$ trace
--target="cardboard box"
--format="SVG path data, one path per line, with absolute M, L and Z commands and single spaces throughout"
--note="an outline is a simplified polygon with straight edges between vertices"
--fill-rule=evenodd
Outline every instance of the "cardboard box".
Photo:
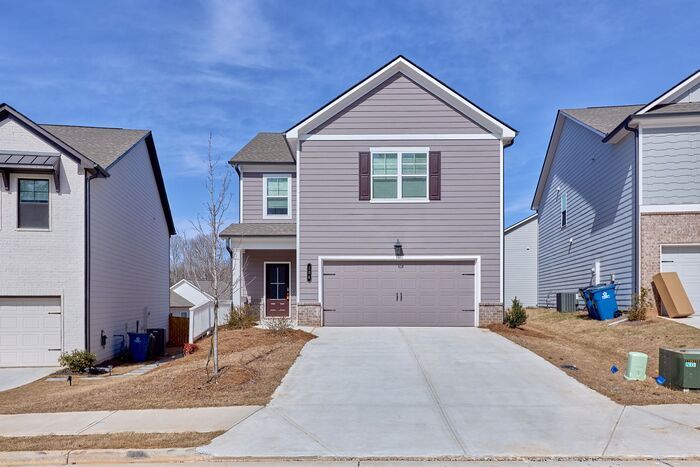
M 665 314 L 672 318 L 678 318 L 690 316 L 694 313 L 693 307 L 676 272 L 667 272 L 665 273 L 658 273 L 654 275 L 652 282 L 657 302 L 660 300 L 659 309 L 659 314 Z

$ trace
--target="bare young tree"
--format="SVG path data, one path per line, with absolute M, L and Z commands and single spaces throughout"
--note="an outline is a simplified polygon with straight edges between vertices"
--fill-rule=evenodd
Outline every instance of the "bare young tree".
M 219 375 L 218 334 L 219 305 L 224 291 L 230 288 L 224 283 L 222 271 L 227 267 L 225 244 L 220 235 L 224 227 L 224 218 L 231 202 L 231 196 L 229 192 L 230 178 L 230 172 L 226 166 L 220 176 L 217 172 L 221 159 L 212 157 L 212 134 L 210 133 L 208 142 L 207 169 L 205 185 L 209 199 L 205 202 L 206 215 L 198 215 L 196 221 L 192 223 L 194 228 L 198 235 L 197 255 L 202 262 L 204 272 L 211 281 L 211 288 L 214 299 L 214 318 L 211 349 L 207 364 L 207 369 L 211 358 L 213 362 L 213 379 Z

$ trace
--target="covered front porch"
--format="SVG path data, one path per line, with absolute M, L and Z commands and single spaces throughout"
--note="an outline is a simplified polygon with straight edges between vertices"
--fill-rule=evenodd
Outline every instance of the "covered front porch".
M 222 233 L 231 254 L 232 280 L 232 298 L 234 306 L 251 305 L 258 311 L 261 321 L 272 319 L 289 319 L 297 323 L 296 276 L 296 224 L 280 223 L 232 224 Z

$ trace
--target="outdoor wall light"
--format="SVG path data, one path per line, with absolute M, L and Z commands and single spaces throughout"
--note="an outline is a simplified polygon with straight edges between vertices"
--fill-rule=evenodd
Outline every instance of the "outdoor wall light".
M 402 244 L 400 242 L 398 238 L 395 244 L 394 245 L 395 256 L 400 257 L 404 255 Z
M 311 282 L 312 278 L 312 264 L 307 262 L 306 275 L 307 282 Z

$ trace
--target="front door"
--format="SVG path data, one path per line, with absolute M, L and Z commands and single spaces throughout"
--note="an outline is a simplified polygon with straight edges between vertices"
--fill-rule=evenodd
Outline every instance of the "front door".
M 266 263 L 265 268 L 265 304 L 267 317 L 289 317 L 289 303 L 290 265 L 287 263 Z

